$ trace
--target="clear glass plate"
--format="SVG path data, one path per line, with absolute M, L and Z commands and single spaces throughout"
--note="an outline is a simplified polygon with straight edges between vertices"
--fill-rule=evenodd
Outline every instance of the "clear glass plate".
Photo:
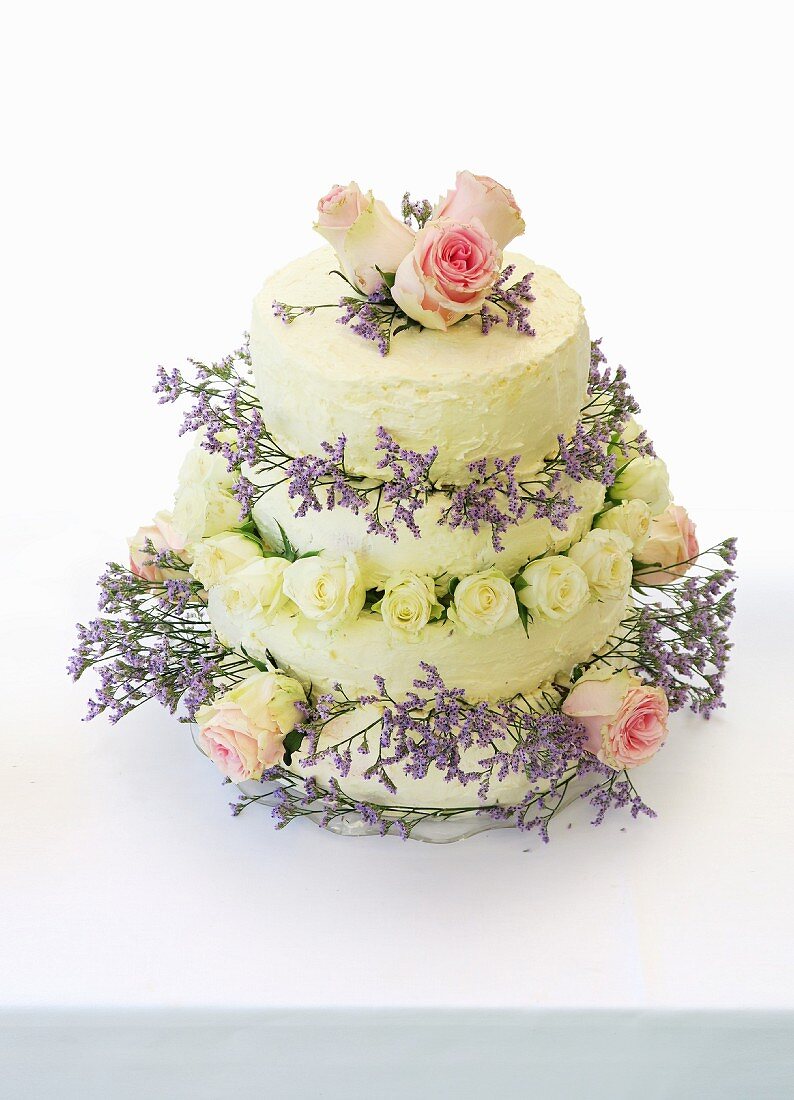
M 409 834 L 409 839 L 429 843 L 451 843 L 494 829 L 515 828 L 514 822 L 494 819 L 474 808 L 470 809 L 453 810 L 454 816 L 428 817 L 414 825 Z M 380 835 L 380 827 L 364 820 L 360 814 L 352 810 L 335 816 L 325 827 L 340 836 L 365 836 Z M 243 795 L 257 801 L 253 804 L 271 807 L 277 804 L 276 792 L 282 785 L 277 782 L 248 781 L 236 785 Z M 570 781 L 559 808 L 555 813 L 555 818 L 577 800 L 586 788 L 592 785 L 592 778 Z M 322 821 L 325 809 L 321 800 L 308 804 L 304 817 L 318 824 Z M 386 835 L 399 838 L 399 834 L 392 829 Z

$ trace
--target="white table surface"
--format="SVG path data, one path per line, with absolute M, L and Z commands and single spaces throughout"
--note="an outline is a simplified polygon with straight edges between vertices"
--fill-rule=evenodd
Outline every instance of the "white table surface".
M 97 558 L 90 532 L 62 530 L 57 556 L 50 537 L 20 517 L 6 578 L 2 665 L 4 679 L 0 795 L 2 902 L 0 946 L 0 1096 L 16 1097 L 213 1097 L 254 1088 L 257 1095 L 466 1097 L 500 1093 L 600 1097 L 645 1096 L 779 1097 L 794 1089 L 794 969 L 791 854 L 794 837 L 794 573 L 773 563 L 768 545 L 792 545 L 794 516 L 740 512 L 699 517 L 702 538 L 740 535 L 740 590 L 726 710 L 708 723 L 680 713 L 664 751 L 635 778 L 659 817 L 653 821 L 614 815 L 594 830 L 587 805 L 577 804 L 558 822 L 549 846 L 512 830 L 490 832 L 458 844 L 440 846 L 378 838 L 343 839 L 301 822 L 276 833 L 262 807 L 231 818 L 229 790 L 191 744 L 189 732 L 152 704 L 111 730 L 103 721 L 80 724 L 88 685 L 71 686 L 62 671 L 76 619 L 92 615 Z

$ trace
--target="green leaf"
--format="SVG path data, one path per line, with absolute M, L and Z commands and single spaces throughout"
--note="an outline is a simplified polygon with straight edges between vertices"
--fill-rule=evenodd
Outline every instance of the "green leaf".
M 351 287 L 360 300 L 366 300 L 366 296 L 362 292 L 360 288 L 353 284 L 350 280 L 341 270 L 334 269 L 328 274 L 338 276 Z
M 283 550 L 282 556 L 291 562 L 297 561 L 298 553 L 292 545 L 284 529 L 280 523 L 276 521 L 282 540 Z
M 387 273 L 383 271 L 376 265 L 376 270 L 383 280 L 388 289 L 391 290 L 394 285 L 396 277 L 396 273 Z
M 454 595 L 455 590 L 460 582 L 460 577 L 454 577 L 449 581 L 448 592 L 451 598 Z
M 524 577 L 520 574 L 515 577 L 513 581 L 513 586 L 515 591 L 519 592 L 525 588 L 528 587 L 528 583 Z
M 529 625 L 533 622 L 532 617 L 528 609 L 520 602 L 517 603 L 519 617 L 527 637 L 529 636 Z
M 284 762 L 288 767 L 292 762 L 292 756 L 300 747 L 304 738 L 303 732 L 298 728 L 291 731 L 285 738 L 283 743 L 284 749 Z
M 253 542 L 261 548 L 265 552 L 263 543 L 259 535 L 251 531 L 244 528 L 240 528 L 238 533 L 248 540 Z
M 265 663 L 253 657 L 245 648 L 241 646 L 241 651 L 245 657 L 251 664 L 254 667 L 261 672 L 267 672 L 271 671 L 270 667 Z

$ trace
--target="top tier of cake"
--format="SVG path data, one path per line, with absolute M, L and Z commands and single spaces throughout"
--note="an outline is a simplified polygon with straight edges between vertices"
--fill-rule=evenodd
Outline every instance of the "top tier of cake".
M 268 279 L 254 303 L 251 337 L 251 353 L 259 399 L 267 414 L 267 427 L 285 451 L 296 455 L 320 453 L 323 440 L 333 444 L 343 433 L 347 439 L 345 458 L 348 471 L 368 476 L 378 475 L 375 430 L 381 425 L 403 446 L 423 453 L 437 445 L 439 452 L 432 474 L 444 484 L 464 484 L 470 480 L 469 463 L 484 457 L 521 457 L 519 473 L 536 471 L 546 456 L 556 450 L 558 435 L 572 433 L 585 397 L 590 349 L 589 334 L 580 298 L 553 270 L 536 265 L 518 254 L 506 254 L 505 263 L 516 264 L 515 280 L 534 270 L 532 317 L 535 336 L 520 335 L 502 323 L 484 337 L 476 317 L 460 323 L 446 332 L 412 329 L 394 338 L 389 355 L 381 358 L 373 346 L 338 323 L 338 309 L 320 309 L 287 326 L 272 314 L 273 300 L 303 305 L 336 303 L 348 288 L 332 271 L 339 266 L 332 250 L 323 247 L 292 263 Z

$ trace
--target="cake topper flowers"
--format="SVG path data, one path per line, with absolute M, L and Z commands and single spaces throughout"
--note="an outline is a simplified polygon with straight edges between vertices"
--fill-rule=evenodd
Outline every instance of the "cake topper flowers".
M 532 336 L 529 305 L 535 300 L 531 288 L 532 272 L 508 286 L 515 265 L 502 269 L 504 247 L 526 227 L 512 193 L 492 178 L 459 171 L 455 185 L 433 208 L 427 199 L 412 203 L 408 192 L 403 198 L 401 223 L 371 191 L 363 194 L 356 182 L 334 187 L 318 202 L 318 219 L 314 227 L 335 250 L 340 267 L 336 273 L 347 282 L 352 292 L 333 303 L 298 307 L 274 300 L 273 311 L 285 324 L 324 307 L 341 309 L 339 322 L 364 339 L 373 341 L 383 356 L 389 352 L 391 337 L 413 326 L 444 331 L 468 317 L 479 316 L 484 335 L 503 320 L 519 333 Z

